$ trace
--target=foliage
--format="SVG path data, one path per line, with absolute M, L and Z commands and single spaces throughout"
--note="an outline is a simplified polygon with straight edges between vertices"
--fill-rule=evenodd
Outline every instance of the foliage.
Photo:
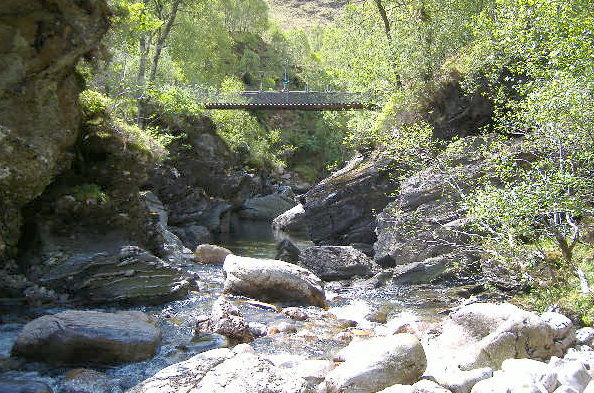
M 83 113 L 86 118 L 91 119 L 94 117 L 104 114 L 112 103 L 111 99 L 100 93 L 92 90 L 85 90 L 80 93 L 79 98 L 79 102 Z
M 95 184 L 82 184 L 75 186 L 72 190 L 72 195 L 78 202 L 82 202 L 88 204 L 94 204 L 101 205 L 107 203 L 109 200 L 109 196 L 103 191 L 99 185 Z

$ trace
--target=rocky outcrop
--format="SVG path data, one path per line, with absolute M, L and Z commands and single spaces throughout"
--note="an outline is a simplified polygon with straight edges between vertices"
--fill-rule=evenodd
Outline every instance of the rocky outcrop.
M 481 155 L 476 153 L 483 142 L 480 138 L 461 142 L 459 148 L 444 152 L 438 160 L 448 162 L 447 171 L 441 166 L 430 167 L 410 177 L 402 182 L 398 200 L 388 204 L 378 217 L 377 241 L 374 245 L 376 263 L 385 267 L 416 264 L 413 271 L 405 268 L 403 282 L 427 282 L 442 281 L 460 283 L 475 279 L 479 271 L 479 256 L 475 249 L 471 246 L 465 219 L 465 211 L 459 204 L 461 192 L 472 188 L 476 179 L 483 174 L 484 170 Z
M 370 250 L 376 239 L 375 231 L 376 221 L 374 212 L 383 210 L 389 200 L 387 195 L 395 189 L 396 180 L 391 178 L 389 169 L 392 162 L 388 153 L 375 153 L 370 157 L 366 158 L 359 156 L 352 160 L 343 168 L 317 184 L 301 198 L 305 213 L 301 216 L 306 225 L 311 239 L 318 245 L 353 245 Z
M 290 187 L 283 187 L 276 192 L 271 194 L 250 198 L 245 201 L 239 213 L 240 217 L 249 219 L 264 220 L 271 221 L 283 213 L 293 208 L 297 205 L 292 191 Z
M 231 152 L 225 143 L 216 133 L 215 126 L 209 118 L 179 118 L 173 119 L 157 119 L 177 137 L 168 148 L 169 154 L 167 162 L 163 162 L 154 168 L 150 175 L 149 186 L 164 204 L 169 216 L 171 231 L 177 234 L 188 248 L 195 249 L 198 245 L 208 241 L 208 237 L 203 228 L 211 232 L 225 232 L 229 230 L 228 213 L 233 209 L 238 209 L 246 199 L 258 194 L 265 194 L 273 191 L 264 186 L 265 181 L 260 177 L 249 173 L 240 167 L 239 158 Z
M 55 364 L 115 364 L 141 361 L 152 357 L 156 351 L 160 342 L 161 331 L 152 324 L 138 318 L 134 314 L 120 313 L 116 314 L 91 311 L 66 311 L 53 315 L 47 315 L 36 319 L 28 323 L 20 333 L 12 349 L 13 356 L 19 356 L 32 360 L 43 361 Z
M 372 260 L 362 252 L 350 246 L 318 246 L 316 247 L 310 247 L 302 251 L 300 255 L 298 264 L 308 269 L 322 279 L 326 281 L 346 279 L 356 276 L 361 276 L 365 277 L 373 275 L 374 264 Z
M 236 307 L 221 296 L 213 305 L 210 317 L 205 318 L 201 318 L 197 321 L 195 333 L 216 333 L 227 337 L 236 342 L 243 343 L 247 343 L 253 341 L 254 337 L 251 332 L 250 327 Z
M 284 212 L 273 219 L 272 224 L 273 229 L 290 232 L 295 231 L 305 231 L 307 228 L 305 220 L 303 218 L 305 212 L 304 208 L 302 204 L 298 204 L 290 209 Z
M 242 295 L 265 301 L 275 301 L 299 305 L 311 305 L 321 307 L 327 307 L 322 281 L 311 272 L 303 268 L 286 262 L 275 260 L 259 259 L 229 255 L 225 260 L 223 267 L 226 276 L 224 287 L 225 292 L 235 294 Z
M 74 155 L 71 149 L 80 135 L 79 122 L 78 95 L 81 90 L 73 69 L 79 57 L 86 54 L 90 56 L 108 27 L 108 10 L 105 0 L 81 3 L 64 0 L 28 0 L 3 2 L 0 18 L 0 104 L 0 260 L 16 254 L 22 223 L 21 208 L 41 194 L 57 174 L 68 168 Z
M 166 302 L 186 296 L 189 289 L 196 287 L 194 278 L 181 269 L 170 265 L 143 249 L 135 246 L 122 246 L 118 248 L 106 248 L 102 251 L 81 252 L 69 255 L 57 254 L 52 258 L 53 265 L 46 266 L 38 278 L 40 283 L 59 292 L 70 294 L 73 300 L 85 303 L 111 303 L 115 302 L 127 304 L 156 304 Z
M 244 393 L 262 392 L 273 393 L 305 393 L 310 391 L 305 380 L 299 377 L 292 372 L 275 367 L 272 363 L 257 356 L 252 348 L 245 344 L 241 344 L 232 349 L 214 349 L 195 356 L 189 360 L 169 366 L 131 389 L 126 393 L 173 393 L 189 391 L 196 393 L 221 393 L 225 392 Z
M 412 384 L 418 381 L 424 373 L 427 363 L 424 350 L 418 339 L 409 334 L 398 334 L 391 336 L 374 338 L 352 343 L 336 355 L 339 360 L 345 361 L 326 376 L 325 381 L 329 393 L 351 392 L 372 393 L 396 384 Z

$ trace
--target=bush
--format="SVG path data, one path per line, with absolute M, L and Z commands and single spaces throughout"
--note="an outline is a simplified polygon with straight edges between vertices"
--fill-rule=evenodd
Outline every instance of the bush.
M 106 114 L 108 107 L 112 104 L 112 100 L 106 96 L 96 91 L 92 90 L 85 90 L 80 93 L 79 98 L 79 102 L 83 113 L 86 118 L 89 119 Z

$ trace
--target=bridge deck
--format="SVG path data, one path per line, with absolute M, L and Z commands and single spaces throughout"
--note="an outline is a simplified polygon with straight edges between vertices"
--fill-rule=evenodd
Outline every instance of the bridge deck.
M 336 110 L 359 109 L 372 109 L 376 108 L 369 96 L 361 93 L 327 92 L 293 91 L 284 92 L 278 91 L 248 91 L 244 92 L 219 92 L 199 93 L 196 100 L 208 109 L 250 109 L 267 110 L 278 109 L 301 110 Z

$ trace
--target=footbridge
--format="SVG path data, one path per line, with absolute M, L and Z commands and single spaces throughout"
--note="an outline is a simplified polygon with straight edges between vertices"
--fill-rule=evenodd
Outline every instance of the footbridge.
M 338 92 L 332 91 L 321 92 L 315 91 L 252 91 L 230 92 L 209 92 L 196 92 L 197 102 L 203 105 L 207 109 L 233 109 L 256 110 L 276 110 L 280 109 L 291 110 L 307 110 L 311 111 L 365 109 L 375 110 L 379 106 L 374 102 L 373 95 L 366 93 Z

